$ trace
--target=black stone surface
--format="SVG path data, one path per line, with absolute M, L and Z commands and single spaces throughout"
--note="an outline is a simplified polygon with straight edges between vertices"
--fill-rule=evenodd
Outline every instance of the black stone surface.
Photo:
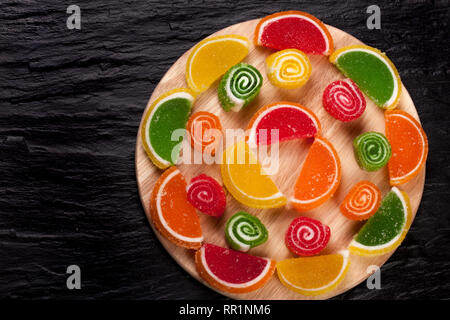
M 430 142 L 425 190 L 417 217 L 404 243 L 382 269 L 382 290 L 368 290 L 364 283 L 342 295 L 336 299 L 450 299 L 450 253 L 449 202 L 450 154 L 448 144 L 450 122 L 449 1 L 267 1 L 244 0 L 222 1 L 94 1 L 2 0 L 0 4 L 0 298 L 141 299 L 225 299 L 192 278 L 175 263 L 159 243 L 148 224 L 139 200 L 134 171 L 135 138 L 141 116 L 150 94 L 162 76 L 180 55 L 204 37 L 229 25 L 283 10 L 294 9 L 306 11 L 372 45 L 385 51 L 394 62 L 416 105 Z M 66 267 L 72 264 L 80 265 L 82 272 L 82 290 L 66 289 Z M 382 30 L 367 30 L 366 6 L 377 3 L 381 9 Z M 68 30 L 66 9 L 71 3 L 81 7 L 81 30 Z

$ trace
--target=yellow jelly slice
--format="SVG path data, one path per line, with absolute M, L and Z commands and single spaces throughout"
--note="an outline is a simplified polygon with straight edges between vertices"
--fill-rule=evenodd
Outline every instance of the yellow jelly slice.
M 251 151 L 245 141 L 241 141 L 226 149 L 223 155 L 223 162 L 221 166 L 221 173 L 224 184 L 233 197 L 244 205 L 255 208 L 273 208 L 280 207 L 286 204 L 287 200 L 285 196 L 280 192 L 272 180 L 264 172 L 256 157 Z
M 336 254 L 325 255 L 310 257 L 295 258 L 282 260 L 277 263 L 277 271 L 280 281 L 288 288 L 303 295 L 318 295 L 323 294 L 332 290 L 343 280 L 348 270 L 349 264 L 349 253 L 346 249 Z
M 223 35 L 204 39 L 195 46 L 189 56 L 186 68 L 186 80 L 188 85 L 194 92 L 199 93 L 204 91 L 230 68 L 244 59 L 247 55 L 249 51 L 249 42 L 247 38 L 237 35 Z

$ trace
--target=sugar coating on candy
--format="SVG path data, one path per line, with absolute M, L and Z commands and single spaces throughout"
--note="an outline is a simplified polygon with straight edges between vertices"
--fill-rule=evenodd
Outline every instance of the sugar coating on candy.
M 258 162 L 256 155 L 250 149 L 248 145 L 244 140 L 239 142 L 227 148 L 223 154 L 223 160 L 221 166 L 222 181 L 227 189 L 236 200 L 247 206 L 255 208 L 272 208 L 285 206 L 287 199 L 280 191 Z
M 357 161 L 359 165 L 363 170 L 370 171 L 375 171 L 380 169 L 385 166 L 388 162 L 391 156 L 391 147 L 389 142 L 384 135 L 378 132 L 367 132 L 360 135 L 354 139 L 353 143 L 355 155 Z
M 260 20 L 255 30 L 254 41 L 255 45 L 259 45 L 271 48 L 277 50 L 281 50 L 291 48 L 297 49 L 309 54 L 317 54 L 330 55 L 334 48 L 333 40 L 326 26 L 317 18 L 307 13 L 299 11 L 286 11 L 270 15 Z
M 288 288 L 302 295 L 313 296 L 324 294 L 336 288 L 340 282 L 344 279 L 349 267 L 350 262 L 349 257 L 349 252 L 343 249 L 336 254 L 313 256 L 315 257 L 302 257 L 282 260 L 277 263 L 277 271 L 280 281 Z
M 290 251 L 300 256 L 311 256 L 319 253 L 325 248 L 329 241 L 330 237 L 330 228 L 319 221 L 308 217 L 299 217 L 294 219 L 289 226 L 285 236 L 285 243 Z
M 175 244 L 187 248 L 196 249 L 200 247 L 203 239 L 199 218 L 194 208 L 187 200 L 186 188 L 187 184 L 182 174 L 176 167 L 172 167 L 164 172 L 157 181 L 153 189 L 151 196 L 150 209 L 152 221 L 157 230 L 169 240 Z
M 250 121 L 247 128 L 249 132 L 248 141 L 249 145 L 268 145 L 279 142 L 301 138 L 309 138 L 314 137 L 319 133 L 321 128 L 319 120 L 311 110 L 299 104 L 282 101 L 265 106 L 256 112 Z
M 218 93 L 219 100 L 224 110 L 237 112 L 254 100 L 259 93 L 263 82 L 263 78 L 260 72 L 254 67 L 245 63 L 239 63 L 231 68 L 222 78 L 219 84 Z
M 279 51 L 272 54 L 266 59 L 267 73 L 270 82 L 274 85 L 283 88 L 293 89 L 294 88 L 298 88 L 304 85 L 308 80 L 311 74 L 311 64 L 306 54 L 299 50 L 295 49 L 284 49 L 286 50 Z
M 339 156 L 330 141 L 318 136 L 315 139 L 301 168 L 301 170 L 294 187 L 294 194 L 290 201 L 295 210 L 301 212 L 310 210 L 319 206 L 328 200 L 335 192 L 340 182 L 341 176 L 341 168 Z
M 396 107 L 400 99 L 401 87 L 401 82 L 397 70 L 393 64 L 385 54 L 374 48 L 362 45 L 354 45 L 345 47 L 335 51 L 330 57 L 330 62 L 334 63 L 339 70 L 347 77 L 351 79 L 358 85 L 359 89 L 363 92 L 380 107 L 386 109 L 391 109 Z
M 386 128 L 386 136 L 391 145 L 392 151 L 392 156 L 388 163 L 388 167 L 391 185 L 398 185 L 406 183 L 418 175 L 424 167 L 428 152 L 428 144 L 427 137 L 422 127 L 419 122 L 406 112 L 401 110 L 391 110 L 385 112 Z
M 209 112 L 204 111 L 200 111 L 195 113 L 190 117 L 186 127 L 189 134 L 191 146 L 196 150 L 202 153 L 205 153 L 214 157 L 216 149 L 221 142 L 222 128 L 220 120 L 216 115 Z
M 196 93 L 200 93 L 206 90 L 229 69 L 241 61 L 247 56 L 249 48 L 249 43 L 247 38 L 237 35 L 224 35 L 220 36 L 210 37 L 199 42 L 192 50 L 188 58 L 186 66 L 186 80 L 190 88 Z
M 251 255 L 237 251 L 220 247 L 215 245 L 206 243 L 196 253 L 195 259 L 197 270 L 200 276 L 212 286 L 220 290 L 233 293 L 244 293 L 253 291 L 263 286 L 271 277 L 275 269 L 275 261 L 268 258 L 264 258 Z
M 373 215 L 378 209 L 380 205 L 382 197 L 381 192 L 376 185 L 369 181 L 361 181 L 354 185 L 351 189 L 346 196 L 344 200 L 340 206 L 340 210 L 343 214 L 343 215 L 352 220 L 363 220 L 367 219 Z
M 160 168 L 164 169 L 171 165 L 176 164 L 183 137 L 176 139 L 172 139 L 172 134 L 176 130 L 185 128 L 194 100 L 193 94 L 190 90 L 182 88 L 172 90 L 162 95 L 152 103 L 144 117 L 141 133 L 142 143 L 147 154 L 154 164 Z
M 362 93 L 354 82 L 350 79 L 346 79 L 344 80 L 338 80 L 331 83 L 325 88 L 323 95 L 323 105 L 329 114 L 338 120 L 345 122 L 351 121 L 357 119 L 364 113 L 366 106 L 366 101 Z
M 226 207 L 226 196 L 224 191 L 222 187 L 216 180 L 211 177 L 204 174 L 200 174 L 191 180 L 191 181 L 187 188 L 187 198 L 190 203 L 201 212 L 209 215 L 217 217 L 221 216 L 224 212 Z
M 241 211 L 233 215 L 228 221 L 225 229 L 226 239 L 228 243 L 233 249 L 245 252 L 252 248 L 260 245 L 266 242 L 268 238 L 268 232 L 266 228 L 258 218 L 246 212 Z

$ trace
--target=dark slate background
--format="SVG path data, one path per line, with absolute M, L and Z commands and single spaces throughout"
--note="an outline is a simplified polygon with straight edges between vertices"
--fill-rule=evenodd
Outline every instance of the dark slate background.
M 210 1 L 94 1 L 2 0 L 0 4 L 0 297 L 14 298 L 203 299 L 225 299 L 192 278 L 175 263 L 159 243 L 148 224 L 139 200 L 134 171 L 135 138 L 142 112 L 152 91 L 162 76 L 180 55 L 204 37 L 227 26 L 282 10 L 295 9 L 310 12 L 326 22 L 350 33 L 370 45 L 384 50 L 395 63 L 416 105 L 430 142 L 426 184 L 418 215 L 404 243 L 382 269 L 382 290 L 368 290 L 363 283 L 336 299 L 365 299 L 450 298 L 450 257 L 449 198 L 450 156 L 448 144 L 450 122 L 449 109 L 450 71 L 449 54 L 449 1 L 294 1 L 258 1 L 254 0 Z M 380 5 L 382 13 L 382 30 L 366 29 L 366 7 L 371 4 Z M 82 272 L 82 290 L 66 289 L 66 267 L 72 264 L 80 265 Z M 81 7 L 82 30 L 66 29 L 66 7 L 74 3 Z

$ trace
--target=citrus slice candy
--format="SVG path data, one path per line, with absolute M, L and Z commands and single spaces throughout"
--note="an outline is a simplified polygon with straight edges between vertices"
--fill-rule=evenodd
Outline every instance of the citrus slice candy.
M 263 78 L 260 72 L 254 67 L 245 63 L 241 63 L 232 67 L 222 78 L 219 84 L 218 93 L 219 100 L 224 110 L 237 112 L 254 100 L 259 93 L 263 82 Z
M 397 248 L 403 240 L 412 222 L 412 213 L 408 196 L 405 192 L 401 191 L 396 187 L 393 187 L 389 193 L 384 197 L 378 210 L 364 225 L 350 244 L 349 251 L 355 254 L 365 256 L 373 256 L 387 253 Z
M 311 74 L 311 64 L 306 54 L 299 50 L 295 49 L 284 49 L 286 50 L 279 51 L 272 54 L 266 59 L 267 73 L 269 79 L 272 84 L 278 87 L 290 89 L 298 88 L 304 85 L 308 80 Z
M 236 250 L 245 252 L 252 248 L 260 245 L 266 242 L 268 238 L 268 232 L 266 228 L 258 218 L 246 212 L 241 211 L 233 215 L 227 222 L 225 230 L 226 239 L 231 248 Z
M 352 45 L 336 50 L 330 57 L 330 62 L 334 64 L 345 76 L 353 80 L 358 86 L 368 97 L 374 101 L 377 106 L 386 109 L 391 109 L 396 107 L 399 102 L 402 84 L 396 68 L 386 55 L 377 49 L 363 45 Z
M 248 133 L 248 142 L 251 146 L 256 145 L 268 145 L 274 143 L 301 138 L 309 138 L 314 137 L 320 133 L 321 126 L 319 121 L 315 114 L 309 109 L 297 103 L 283 101 L 267 105 L 254 114 L 247 127 Z M 274 138 L 273 132 L 277 133 Z
M 195 46 L 189 56 L 186 67 L 186 80 L 188 85 L 194 92 L 199 93 L 203 92 L 229 69 L 241 61 L 247 56 L 249 49 L 249 43 L 247 38 L 237 35 L 224 35 L 207 38 L 201 41 Z
M 201 212 L 211 216 L 219 217 L 224 213 L 226 206 L 226 196 L 224 191 L 221 185 L 214 179 L 204 174 L 201 174 L 193 178 L 187 188 L 187 200 L 196 208 Z
M 293 258 L 280 261 L 277 264 L 277 270 L 278 276 L 283 285 L 296 292 L 308 296 L 324 294 L 334 289 L 344 278 L 348 270 L 350 262 L 349 259 L 349 253 L 346 249 L 336 254 L 325 255 L 310 257 Z
M 360 135 L 354 139 L 353 143 L 356 159 L 359 165 L 363 170 L 370 171 L 374 171 L 378 170 L 383 167 L 387 164 L 391 156 L 391 147 L 389 142 L 383 134 L 376 132 L 367 132 Z
M 193 92 L 188 89 L 182 88 L 172 90 L 162 95 L 151 104 L 144 117 L 142 126 L 141 135 L 143 146 L 148 156 L 156 166 L 162 169 L 166 168 L 174 164 L 176 164 L 181 146 L 182 136 L 177 140 L 172 140 L 172 135 L 176 129 L 185 129 L 189 114 L 191 110 L 194 99 Z
M 319 253 L 325 248 L 329 241 L 330 237 L 330 228 L 319 221 L 308 217 L 298 217 L 292 221 L 285 235 L 285 241 L 286 245 L 290 251 L 300 256 L 311 256 Z
M 323 95 L 323 105 L 327 112 L 336 119 L 345 122 L 351 121 L 357 119 L 364 113 L 366 106 L 366 101 L 362 93 L 354 82 L 350 79 L 346 79 L 344 80 L 338 80 L 331 83 L 325 88 Z
M 153 189 L 151 196 L 150 210 L 152 222 L 158 231 L 169 240 L 176 245 L 192 249 L 199 249 L 203 240 L 202 231 L 200 225 L 200 221 L 195 209 L 187 200 L 186 188 L 187 184 L 181 172 L 175 167 L 171 167 L 163 173 L 157 181 Z
M 221 141 L 219 138 L 221 135 L 222 128 L 220 120 L 216 115 L 209 112 L 204 111 L 200 111 L 191 115 L 187 124 L 186 127 L 190 137 L 190 142 L 192 147 L 203 154 L 206 150 L 208 154 L 215 155 L 216 148 Z
M 414 178 L 421 171 L 425 164 L 428 152 L 428 142 L 427 137 L 419 122 L 406 112 L 399 110 L 385 111 L 386 131 L 386 135 L 392 147 L 392 156 L 388 163 L 388 167 L 391 185 L 399 185 L 407 182 Z
M 286 11 L 270 15 L 260 20 L 255 30 L 254 39 L 255 45 L 263 46 L 277 50 L 292 48 L 300 50 L 308 54 L 315 54 L 330 55 L 334 50 L 333 40 L 326 26 L 317 18 L 307 13 L 299 11 Z
M 255 208 L 273 208 L 280 207 L 286 204 L 287 199 L 278 189 L 268 175 L 264 174 L 263 170 L 256 157 L 250 150 L 248 145 L 243 140 L 225 149 L 223 156 L 223 161 L 221 168 L 222 179 L 226 187 L 235 199 L 245 205 Z
M 322 137 L 316 137 L 312 145 L 302 166 L 301 170 L 294 187 L 294 194 L 290 201 L 295 209 L 300 212 L 310 210 L 319 206 L 328 200 L 335 192 L 340 182 L 341 176 L 341 168 L 339 156 L 330 142 Z
M 231 293 L 247 293 L 261 288 L 273 275 L 275 268 L 275 261 L 268 258 L 259 257 L 233 250 L 224 248 L 211 244 L 206 243 L 196 252 L 195 259 L 198 274 L 213 287 L 219 290 Z
M 364 220 L 370 218 L 378 209 L 380 205 L 382 197 L 381 192 L 376 185 L 369 181 L 361 181 L 353 186 L 349 192 L 346 196 L 343 202 L 340 206 L 340 210 L 348 219 L 355 220 Z

